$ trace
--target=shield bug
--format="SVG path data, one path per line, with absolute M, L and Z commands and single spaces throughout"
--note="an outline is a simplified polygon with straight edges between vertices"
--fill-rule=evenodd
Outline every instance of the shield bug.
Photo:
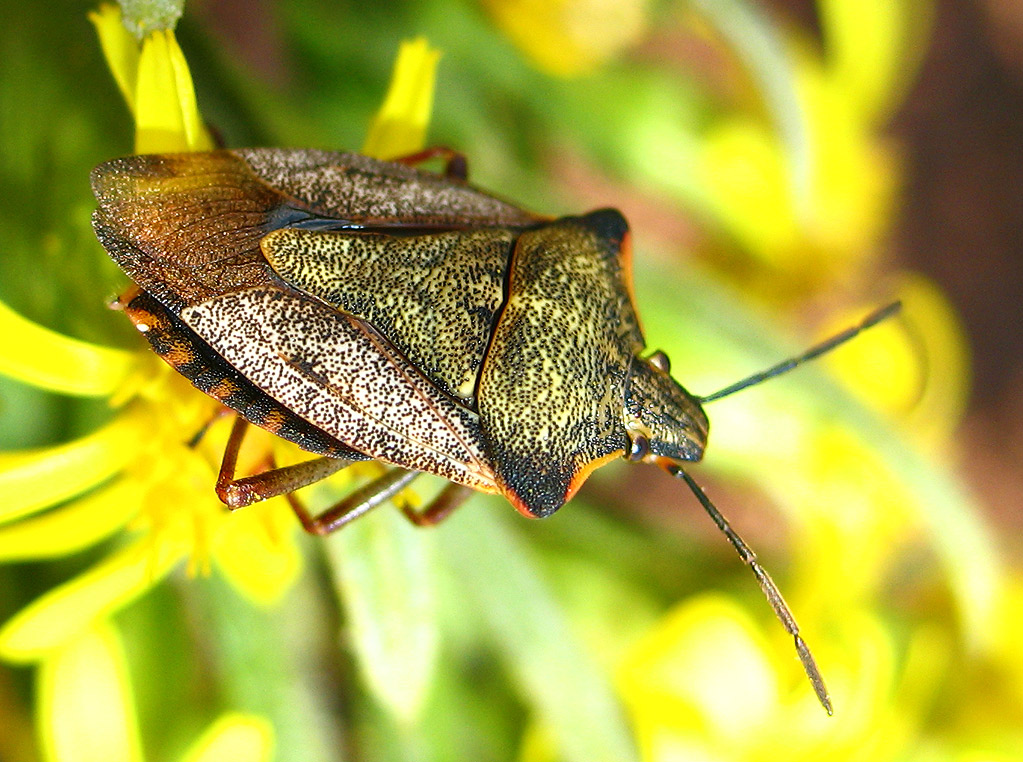
M 708 397 L 693 396 L 671 378 L 666 355 L 647 351 L 632 299 L 628 226 L 621 214 L 611 208 L 557 220 L 528 212 L 466 184 L 463 160 L 449 152 L 446 175 L 414 167 L 428 153 L 397 162 L 381 162 L 357 155 L 309 150 L 253 149 L 188 154 L 131 156 L 101 164 L 91 175 L 98 206 L 93 223 L 101 243 L 137 286 L 122 299 L 125 311 L 159 355 L 201 390 L 238 413 L 216 488 L 231 509 L 292 492 L 359 460 L 376 459 L 395 468 L 315 518 L 291 500 L 306 530 L 323 534 L 338 528 L 392 496 L 423 471 L 452 482 L 423 511 L 404 510 L 419 525 L 439 522 L 473 490 L 503 494 L 524 516 L 547 517 L 569 500 L 593 470 L 614 457 L 655 464 L 684 480 L 751 569 L 794 643 L 820 701 L 831 712 L 824 683 L 779 591 L 756 557 L 682 467 L 702 458 L 709 428 L 702 404 L 779 373 L 826 351 L 889 314 L 890 307 L 804 354 Z M 236 457 L 248 422 L 264 428 L 320 457 L 248 477 L 235 478 Z

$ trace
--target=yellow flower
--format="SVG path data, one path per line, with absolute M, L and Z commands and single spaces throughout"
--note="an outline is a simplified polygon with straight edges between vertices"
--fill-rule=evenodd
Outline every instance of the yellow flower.
M 571 77 L 589 73 L 640 39 L 645 30 L 648 3 L 644 0 L 485 0 L 484 4 L 498 25 L 538 68 L 554 76 Z
M 440 56 L 440 52 L 430 48 L 424 37 L 402 43 L 395 65 L 391 83 L 382 105 L 372 122 L 363 149 L 363 154 L 382 159 L 390 159 L 412 154 L 422 149 L 432 108 L 436 68 Z
M 156 29 L 145 37 L 140 46 L 125 27 L 119 7 L 107 4 L 88 16 L 96 28 L 108 64 L 133 116 L 136 127 L 135 153 L 198 151 L 209 150 L 214 147 L 200 117 L 188 66 L 171 29 Z
M 108 623 L 99 623 L 83 631 L 43 665 L 37 674 L 38 715 L 44 758 L 53 762 L 136 762 L 144 758 L 124 651 L 118 631 Z M 215 720 L 180 758 L 184 762 L 214 762 L 226 759 L 253 762 L 270 759 L 273 747 L 273 731 L 266 721 L 256 716 L 228 713 Z
M 815 701 L 797 660 L 785 657 L 782 638 L 774 621 L 765 621 L 763 628 L 750 618 L 747 607 L 725 596 L 709 594 L 692 598 L 674 609 L 636 645 L 618 670 L 618 685 L 636 728 L 643 760 L 790 760 L 890 760 L 903 759 L 914 729 L 925 719 L 929 699 L 947 658 L 947 642 L 922 631 L 911 640 L 909 657 L 900 660 L 895 640 L 880 620 L 868 612 L 848 607 L 836 621 L 837 633 L 815 654 L 825 670 L 837 715 L 829 718 Z
M 33 602 L 0 628 L 0 657 L 13 662 L 33 662 L 58 653 L 88 628 L 138 597 L 187 559 L 193 572 L 215 564 L 239 591 L 258 604 L 276 601 L 289 587 L 300 570 L 300 556 L 293 540 L 298 525 L 284 499 L 273 499 L 231 514 L 216 498 L 213 488 L 230 425 L 216 402 L 197 391 L 147 351 L 125 351 L 74 340 L 36 326 L 0 304 L 0 330 L 11 339 L 0 348 L 0 373 L 56 393 L 108 399 L 116 411 L 109 424 L 73 442 L 35 450 L 0 454 L 0 486 L 6 496 L 0 511 L 0 561 L 31 561 L 73 553 L 125 530 L 124 539 L 105 560 Z M 212 145 L 198 112 L 188 69 L 170 29 L 151 32 L 139 44 L 124 30 L 118 7 L 106 5 L 92 16 L 114 76 L 136 120 L 136 151 L 206 150 Z M 428 117 L 436 55 L 420 40 L 404 53 L 373 140 L 373 151 L 390 155 L 419 147 Z M 271 457 L 287 462 L 300 454 L 261 430 L 252 430 L 246 438 L 239 462 L 239 473 L 259 471 Z
M 828 287 L 848 288 L 876 262 L 883 250 L 881 243 L 894 214 L 899 181 L 899 153 L 881 133 L 882 122 L 904 90 L 924 49 L 923 41 L 928 28 L 927 3 L 891 3 L 880 0 L 821 0 L 820 6 L 825 45 L 820 53 L 812 41 L 791 32 L 785 54 L 792 70 L 798 111 L 788 116 L 803 122 L 805 166 L 799 166 L 777 125 L 764 116 L 760 108 L 724 113 L 711 123 L 698 148 L 697 177 L 717 225 L 738 247 L 725 258 L 728 273 L 768 300 L 783 303 Z M 742 257 L 742 267 L 736 267 L 735 256 Z
M 697 595 L 668 612 L 624 657 L 617 672 L 617 684 L 635 727 L 644 761 L 710 760 L 734 762 L 783 758 L 794 760 L 1012 760 L 1023 754 L 1023 689 L 1023 664 L 1018 645 L 1023 626 L 1023 579 L 1017 571 L 997 601 L 992 650 L 985 654 L 964 650 L 949 622 L 940 618 L 912 624 L 891 611 L 886 615 L 860 605 L 841 604 L 828 622 L 803 621 L 804 630 L 830 630 L 831 636 L 816 649 L 836 705 L 836 715 L 828 719 L 813 702 L 796 659 L 783 659 L 779 631 L 772 620 L 760 624 L 749 619 L 750 608 L 722 595 Z M 542 752 L 523 759 L 546 759 Z
M 888 278 L 903 305 L 901 317 L 877 327 L 824 360 L 850 391 L 864 403 L 899 425 L 902 431 L 925 449 L 939 455 L 945 450 L 962 421 L 969 395 L 971 358 L 966 336 L 953 307 L 938 287 L 922 275 L 904 271 Z M 854 321 L 852 312 L 848 310 L 833 315 L 821 329 L 822 336 Z

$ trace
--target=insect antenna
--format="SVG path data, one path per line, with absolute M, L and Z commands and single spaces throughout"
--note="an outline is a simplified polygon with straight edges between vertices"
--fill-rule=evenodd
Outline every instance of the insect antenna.
M 702 404 L 725 397 L 773 377 L 787 372 L 808 361 L 816 358 L 848 341 L 864 331 L 898 312 L 901 307 L 901 301 L 895 301 L 871 313 L 858 324 L 850 327 L 815 345 L 798 356 L 786 360 L 764 371 L 756 373 L 709 395 L 696 398 Z
M 793 616 L 780 591 L 753 551 L 734 529 L 691 476 L 677 464 L 669 463 L 664 466 L 669 473 L 685 482 L 714 522 L 756 577 L 764 594 L 785 630 L 793 637 L 796 650 L 805 672 L 821 704 L 829 715 L 833 715 L 833 707 L 822 676 Z M 898 312 L 902 302 L 896 301 L 872 312 L 859 323 L 844 330 L 817 344 L 800 354 L 741 380 L 707 396 L 697 397 L 698 401 L 703 404 L 722 398 L 789 371 L 836 348 L 864 331 Z
M 780 591 L 766 570 L 760 563 L 755 553 L 732 527 L 728 521 L 710 500 L 702 489 L 688 473 L 676 464 L 669 464 L 664 467 L 670 474 L 684 480 L 716 525 L 727 538 L 745 564 L 752 570 L 764 594 L 786 631 L 793 636 L 796 650 L 805 672 L 821 704 L 830 717 L 833 713 L 832 704 L 822 676 L 807 645 L 801 636 L 798 625 L 790 609 L 782 596 Z

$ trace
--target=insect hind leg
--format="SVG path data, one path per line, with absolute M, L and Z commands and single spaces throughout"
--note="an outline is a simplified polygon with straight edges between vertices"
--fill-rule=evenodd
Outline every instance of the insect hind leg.
M 292 494 L 288 494 L 288 500 L 306 531 L 312 534 L 323 536 L 334 532 L 388 500 L 410 485 L 412 481 L 422 474 L 417 471 L 409 471 L 399 468 L 393 468 L 381 476 L 348 495 L 336 504 L 319 515 L 313 516 L 303 504 Z
M 235 476 L 240 448 L 249 424 L 240 414 L 235 420 L 224 454 L 216 485 L 216 492 L 221 501 L 232 510 L 280 495 L 289 495 L 296 490 L 321 480 L 343 469 L 355 461 L 339 458 L 321 457 L 289 466 L 273 468 L 255 475 L 239 478 Z
M 418 510 L 412 508 L 407 505 L 402 505 L 401 509 L 406 518 L 416 526 L 425 527 L 435 526 L 448 517 L 472 495 L 473 490 L 467 486 L 451 483 L 446 486 L 425 508 Z
M 422 473 L 394 468 L 350 494 L 320 514 L 314 516 L 293 492 L 337 473 L 355 461 L 326 457 L 321 457 L 284 467 L 274 467 L 255 475 L 236 478 L 237 459 L 249 422 L 237 415 L 226 447 L 216 487 L 218 497 L 232 510 L 276 496 L 285 496 L 305 530 L 310 534 L 327 535 L 339 529 L 395 496 Z M 402 504 L 401 510 L 411 523 L 421 527 L 436 525 L 445 519 L 472 494 L 472 490 L 462 485 L 448 484 L 424 509 L 418 510 Z

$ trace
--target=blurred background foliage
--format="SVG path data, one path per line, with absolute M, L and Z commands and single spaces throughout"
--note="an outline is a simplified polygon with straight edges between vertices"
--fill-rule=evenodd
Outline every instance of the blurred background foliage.
M 218 567 L 198 576 L 185 568 L 35 667 L 0 666 L 0 759 L 559 760 L 737 760 L 768 759 L 1015 760 L 1023 757 L 1023 583 L 1020 560 L 1023 359 L 1019 350 L 1023 253 L 1018 202 L 1023 16 L 1010 0 L 971 4 L 834 0 L 645 2 L 593 0 L 373 3 L 190 2 L 177 30 L 207 123 L 225 144 L 357 149 L 381 100 L 400 40 L 421 34 L 442 53 L 429 141 L 465 152 L 473 182 L 538 211 L 559 214 L 610 204 L 623 210 L 636 233 L 636 295 L 650 347 L 667 350 L 677 379 L 705 394 L 796 351 L 894 296 L 904 299 L 905 313 L 812 368 L 708 406 L 714 429 L 700 477 L 785 590 L 833 692 L 837 716 L 823 715 L 753 580 L 680 485 L 651 470 L 615 464 L 598 472 L 571 505 L 550 520 L 527 523 L 498 500 L 478 499 L 432 533 L 413 530 L 384 509 L 325 542 L 300 540 L 306 564 L 282 597 L 262 606 L 240 596 Z M 98 162 L 132 150 L 132 123 L 105 65 L 82 1 L 19 5 L 0 30 L 0 243 L 0 300 L 41 325 L 95 343 L 138 349 L 127 322 L 103 306 L 126 282 L 92 236 L 88 173 Z M 106 403 L 59 396 L 0 376 L 0 444 L 7 452 L 50 445 L 88 433 L 111 417 Z M 0 622 L 98 561 L 124 538 L 64 558 L 0 565 Z M 201 732 L 221 716 L 234 735 Z M 86 725 L 91 737 L 55 740 Z

